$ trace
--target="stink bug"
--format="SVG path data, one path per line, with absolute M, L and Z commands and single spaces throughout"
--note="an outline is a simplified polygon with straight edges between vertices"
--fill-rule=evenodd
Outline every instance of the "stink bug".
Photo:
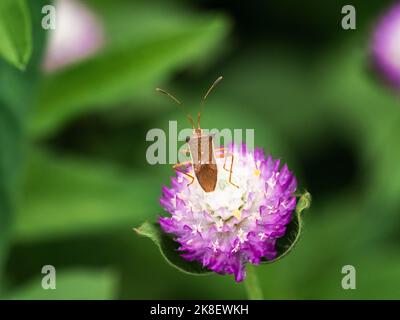
M 188 185 L 189 186 L 197 179 L 198 183 L 205 192 L 210 192 L 214 191 L 217 183 L 218 175 L 218 168 L 215 158 L 225 158 L 223 169 L 229 172 L 229 183 L 238 188 L 240 188 L 232 182 L 232 172 L 234 159 L 234 155 L 231 153 L 225 153 L 224 147 L 215 149 L 213 138 L 213 135 L 207 134 L 204 133 L 200 126 L 201 115 L 206 99 L 214 87 L 222 80 L 222 76 L 221 76 L 215 80 L 202 99 L 201 105 L 201 109 L 198 113 L 197 122 L 197 128 L 195 127 L 193 119 L 190 114 L 187 117 L 192 126 L 193 130 L 192 136 L 186 138 L 186 142 L 189 148 L 183 152 L 190 154 L 191 160 L 186 162 L 178 163 L 173 166 L 174 169 L 186 175 L 191 180 Z M 168 96 L 179 105 L 182 106 L 184 105 L 176 98 L 165 90 L 156 87 L 156 90 Z M 186 171 L 185 169 L 181 170 L 182 166 L 187 168 L 192 166 L 194 171 L 194 176 Z M 230 168 L 226 168 L 226 161 L 228 157 L 231 157 Z

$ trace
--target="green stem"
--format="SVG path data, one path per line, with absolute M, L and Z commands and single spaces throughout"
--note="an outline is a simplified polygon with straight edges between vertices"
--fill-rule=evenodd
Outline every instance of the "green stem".
M 246 278 L 244 282 L 247 294 L 249 300 L 263 300 L 263 296 L 262 292 L 256 272 L 256 269 L 254 265 L 248 264 L 246 274 Z

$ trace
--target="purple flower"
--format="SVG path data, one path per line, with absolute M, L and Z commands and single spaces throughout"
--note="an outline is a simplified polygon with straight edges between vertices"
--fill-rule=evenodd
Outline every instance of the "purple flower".
M 189 180 L 184 174 L 177 172 L 177 176 L 171 179 L 172 188 L 163 187 L 163 194 L 160 200 L 161 205 L 173 216 L 159 218 L 159 222 L 163 230 L 174 235 L 174 240 L 180 244 L 179 249 L 183 258 L 190 261 L 198 261 L 206 268 L 220 274 L 234 274 L 237 282 L 242 281 L 246 277 L 245 266 L 247 262 L 257 265 L 264 259 L 270 260 L 276 258 L 276 240 L 285 234 L 287 224 L 291 221 L 296 204 L 294 193 L 297 185 L 296 179 L 285 164 L 280 170 L 280 160 L 273 160 L 271 156 L 265 157 L 262 149 L 257 149 L 253 152 L 247 151 L 245 145 L 239 147 L 233 146 L 228 149 L 234 154 L 232 181 L 238 188 L 229 183 L 229 172 L 223 169 L 225 159 L 221 158 L 216 160 L 218 169 L 218 180 L 214 192 L 204 192 L 197 180 L 192 184 L 188 186 Z M 193 169 L 189 166 L 188 173 L 193 174 Z M 231 157 L 227 157 L 227 162 L 230 166 Z
M 372 42 L 372 52 L 374 63 L 376 67 L 385 79 L 387 81 L 393 86 L 398 89 L 400 89 L 400 4 L 397 4 L 389 10 L 385 15 L 383 15 L 375 30 Z
M 71 64 L 76 63 L 97 53 L 104 45 L 104 33 L 102 24 L 99 19 L 91 9 L 86 6 L 83 2 L 75 0 L 58 0 L 55 2 L 56 8 L 56 28 L 50 32 L 49 41 L 43 66 L 44 71 L 49 73 L 63 68 Z

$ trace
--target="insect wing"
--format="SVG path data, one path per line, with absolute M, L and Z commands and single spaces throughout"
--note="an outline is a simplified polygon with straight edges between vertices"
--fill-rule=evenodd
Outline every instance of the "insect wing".
M 193 160 L 193 164 L 197 165 L 206 164 L 215 164 L 213 139 L 213 136 L 209 135 L 206 135 L 198 137 L 192 137 L 188 142 L 191 154 Z

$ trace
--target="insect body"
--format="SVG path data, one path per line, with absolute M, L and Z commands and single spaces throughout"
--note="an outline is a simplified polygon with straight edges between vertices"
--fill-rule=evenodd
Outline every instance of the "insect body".
M 216 187 L 218 176 L 218 169 L 216 161 L 216 157 L 221 158 L 225 158 L 223 169 L 229 172 L 229 183 L 238 188 L 238 186 L 232 182 L 232 172 L 234 156 L 230 153 L 225 153 L 224 148 L 215 149 L 213 139 L 213 135 L 205 134 L 200 127 L 201 111 L 198 113 L 197 124 L 197 128 L 195 128 L 193 120 L 190 115 L 187 116 L 193 128 L 193 132 L 192 136 L 187 138 L 188 149 L 183 152 L 190 153 L 191 161 L 175 164 L 173 168 L 189 177 L 190 181 L 189 186 L 197 179 L 198 183 L 205 192 L 213 192 Z M 202 100 L 201 109 L 203 109 L 204 103 L 208 95 L 218 82 L 222 80 L 222 77 L 219 77 L 208 90 Z M 164 90 L 157 88 L 156 90 L 167 95 L 180 105 L 183 105 L 179 100 Z M 181 170 L 182 166 L 186 168 L 190 166 L 193 167 L 195 177 L 185 169 Z M 231 157 L 231 162 L 229 170 L 226 166 L 226 161 L 229 156 Z
M 214 151 L 213 136 L 211 135 L 203 135 L 202 130 L 200 129 L 196 129 L 193 136 L 187 139 L 195 175 L 200 185 L 205 192 L 209 192 L 214 191 L 216 186 L 217 180 L 218 171 L 215 159 Z

